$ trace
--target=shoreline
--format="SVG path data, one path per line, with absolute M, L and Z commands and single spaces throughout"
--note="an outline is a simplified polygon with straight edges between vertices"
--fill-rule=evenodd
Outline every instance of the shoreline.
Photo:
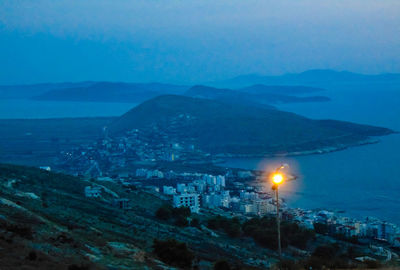
M 345 150 L 353 147 L 357 147 L 367 145 L 380 143 L 381 141 L 380 139 L 371 138 L 351 144 L 338 146 L 333 146 L 315 149 L 316 150 L 310 150 L 290 152 L 278 154 L 220 154 L 216 155 L 218 160 L 212 163 L 218 165 L 227 161 L 223 159 L 237 158 L 239 159 L 254 158 L 266 158 L 289 157 L 301 156 L 316 155 L 322 155 Z M 392 134 L 397 134 L 396 132 Z

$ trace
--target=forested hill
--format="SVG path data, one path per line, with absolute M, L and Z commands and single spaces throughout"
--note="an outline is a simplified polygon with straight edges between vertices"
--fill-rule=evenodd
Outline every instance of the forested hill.
M 261 155 L 279 153 L 313 151 L 329 147 L 338 148 L 361 143 L 371 136 L 385 135 L 390 134 L 391 130 L 384 128 L 367 126 L 332 120 L 328 121 L 318 121 L 309 119 L 296 114 L 262 107 L 241 105 L 236 103 L 229 103 L 213 100 L 171 95 L 165 95 L 149 100 L 134 108 L 110 124 L 110 133 L 116 135 L 133 129 L 154 128 L 170 137 L 170 139 L 180 142 L 189 142 L 210 153 L 219 154 Z

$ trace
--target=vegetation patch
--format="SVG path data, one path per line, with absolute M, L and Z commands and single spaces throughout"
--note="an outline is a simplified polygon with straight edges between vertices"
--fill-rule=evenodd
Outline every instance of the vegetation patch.
M 153 249 L 156 256 L 162 261 L 169 265 L 174 266 L 185 269 L 190 269 L 192 265 L 192 262 L 194 258 L 194 253 L 188 249 L 186 243 L 179 242 L 174 239 L 170 239 L 165 241 L 155 239 L 153 243 Z

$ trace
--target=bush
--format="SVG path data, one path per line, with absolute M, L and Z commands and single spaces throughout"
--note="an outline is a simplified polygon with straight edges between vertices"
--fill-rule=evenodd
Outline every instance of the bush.
M 7 224 L 6 226 L 6 230 L 15 234 L 23 238 L 31 240 L 32 238 L 33 240 L 33 232 L 31 227 L 20 226 L 20 225 Z
M 214 230 L 222 230 L 226 233 L 231 237 L 237 237 L 241 235 L 241 224 L 238 218 L 233 218 L 231 219 L 220 216 L 216 216 L 208 220 L 207 227 Z
M 156 212 L 156 216 L 158 219 L 165 220 L 169 220 L 172 216 L 172 212 L 170 208 L 166 206 L 161 206 Z
M 311 256 L 304 264 L 304 268 L 307 269 L 323 269 L 324 265 L 324 261 L 321 259 L 317 257 Z
M 182 227 L 187 226 L 190 224 L 187 220 L 191 213 L 189 208 L 185 207 L 175 208 L 169 205 L 164 205 L 159 208 L 156 212 L 156 214 L 155 214 L 157 218 L 162 220 L 167 221 L 173 220 L 175 225 Z
M 90 266 L 86 265 L 81 264 L 83 265 L 81 265 L 73 264 L 69 266 L 68 269 L 69 270 L 89 270 L 90 268 Z
M 302 269 L 302 267 L 300 265 L 296 264 L 296 262 L 292 260 L 284 259 L 278 263 L 279 267 L 279 269 L 286 270 L 295 270 Z
M 200 228 L 200 223 L 199 219 L 195 218 L 193 218 L 190 223 L 190 226 L 198 228 Z
M 327 235 L 329 231 L 328 226 L 328 225 L 321 223 L 314 223 L 313 225 L 315 232 L 320 234 Z
M 255 241 L 261 245 L 271 249 L 277 249 L 278 245 L 277 238 L 277 227 L 275 218 L 264 217 L 262 218 L 254 218 L 245 222 L 242 226 L 242 228 L 244 235 L 252 237 Z M 283 222 L 281 224 L 281 241 L 282 247 L 286 247 L 290 244 L 299 248 L 305 248 L 308 242 L 315 237 L 314 231 L 303 228 L 295 223 Z
M 311 257 L 304 261 L 304 266 L 306 269 L 310 267 L 314 269 L 320 269 L 324 267 L 328 269 L 346 269 L 355 268 L 358 266 L 351 262 L 351 257 L 348 256 L 348 254 L 355 254 L 354 248 L 350 247 L 347 251 L 343 247 L 336 243 L 332 244 L 324 245 L 316 247 Z
M 231 268 L 228 262 L 223 260 L 216 262 L 214 265 L 213 269 L 216 270 L 231 270 Z
M 186 217 L 181 216 L 177 216 L 176 220 L 175 218 L 175 223 L 173 223 L 177 226 L 181 227 L 185 227 L 189 225 L 189 223 Z
M 327 260 L 334 258 L 337 254 L 339 250 L 339 247 L 336 245 L 326 245 L 324 246 L 318 246 L 314 251 L 312 255 L 319 258 Z
M 380 262 L 372 260 L 366 260 L 365 263 L 367 267 L 367 268 L 374 269 L 380 268 L 381 266 Z
M 190 217 L 191 213 L 191 212 L 190 208 L 186 207 L 181 207 L 177 208 L 172 208 L 172 214 L 176 216 L 180 216 L 185 217 L 185 218 Z
M 181 242 L 176 241 L 175 239 L 171 239 L 164 241 L 159 240 L 155 239 L 153 242 L 153 249 L 155 254 L 160 260 L 169 265 L 187 269 L 191 268 L 193 259 L 194 259 L 194 254 L 188 249 L 186 244 Z
M 31 253 L 30 251 L 27 257 L 30 261 L 35 261 L 37 259 L 37 255 L 35 251 L 31 251 Z

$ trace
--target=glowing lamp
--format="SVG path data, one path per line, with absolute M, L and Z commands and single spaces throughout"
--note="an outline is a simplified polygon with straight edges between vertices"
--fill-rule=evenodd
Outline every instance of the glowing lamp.
M 280 185 L 283 181 L 283 175 L 279 173 L 275 173 L 272 177 L 273 182 L 278 185 L 279 183 Z

